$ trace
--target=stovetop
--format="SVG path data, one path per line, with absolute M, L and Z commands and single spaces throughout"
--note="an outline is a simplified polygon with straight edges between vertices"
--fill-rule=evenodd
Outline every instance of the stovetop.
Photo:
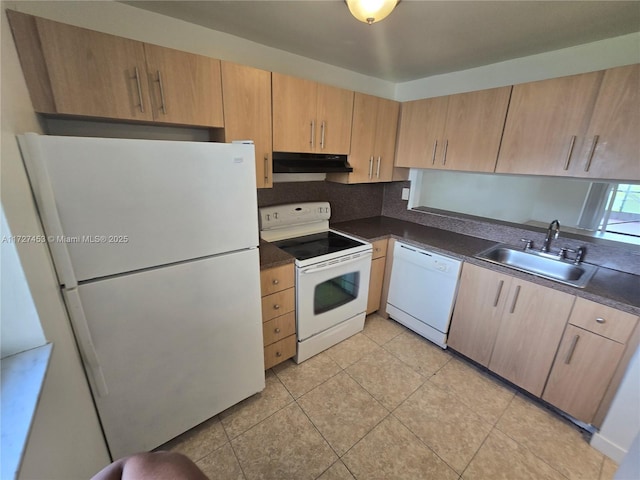
M 273 242 L 274 245 L 293 256 L 298 260 L 305 260 L 330 254 L 358 247 L 366 246 L 366 243 L 344 236 L 332 231 L 327 231 Z

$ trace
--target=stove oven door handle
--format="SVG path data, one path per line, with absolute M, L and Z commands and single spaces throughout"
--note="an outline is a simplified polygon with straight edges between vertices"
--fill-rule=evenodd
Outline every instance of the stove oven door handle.
M 340 262 L 341 261 L 336 262 L 332 262 L 318 267 L 311 267 L 301 270 L 301 274 L 310 274 L 315 273 L 334 268 L 334 267 L 348 265 L 362 260 L 367 257 L 361 254 L 360 256 L 347 260 Z

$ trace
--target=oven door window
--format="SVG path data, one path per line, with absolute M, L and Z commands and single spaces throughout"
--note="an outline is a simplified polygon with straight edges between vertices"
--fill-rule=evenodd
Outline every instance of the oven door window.
M 315 286 L 313 308 L 316 315 L 324 313 L 346 304 L 356 299 L 358 295 L 360 282 L 360 272 L 350 272 L 327 280 Z

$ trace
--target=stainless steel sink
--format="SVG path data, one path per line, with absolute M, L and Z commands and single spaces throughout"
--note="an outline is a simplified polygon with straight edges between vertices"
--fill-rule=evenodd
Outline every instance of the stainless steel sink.
M 577 264 L 546 253 L 531 251 L 523 251 L 504 245 L 497 245 L 476 255 L 476 257 L 490 262 L 549 279 L 580 288 L 584 288 L 596 272 L 597 266 L 582 263 Z

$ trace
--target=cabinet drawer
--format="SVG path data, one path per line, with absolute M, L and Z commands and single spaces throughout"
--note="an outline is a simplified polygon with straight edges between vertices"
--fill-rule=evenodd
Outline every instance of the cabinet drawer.
M 296 352 L 296 335 L 291 335 L 283 339 L 264 348 L 264 356 L 265 370 L 270 368 L 284 361 L 285 360 L 294 356 Z
M 381 239 L 383 240 L 379 240 L 372 242 L 373 251 L 372 254 L 372 259 L 374 259 L 387 256 L 386 255 L 388 239 Z
M 295 333 L 295 312 L 290 312 L 263 323 L 263 341 L 265 346 L 272 344 L 289 336 Z
M 263 322 L 265 322 L 279 316 L 292 311 L 295 309 L 295 288 L 291 288 L 266 296 L 262 298 L 262 314 Z
M 578 297 L 569 320 L 569 323 L 610 339 L 620 343 L 626 343 L 637 322 L 638 317 L 622 311 Z
M 290 288 L 294 286 L 294 264 L 289 264 L 261 271 L 261 288 L 262 296 L 267 295 Z

